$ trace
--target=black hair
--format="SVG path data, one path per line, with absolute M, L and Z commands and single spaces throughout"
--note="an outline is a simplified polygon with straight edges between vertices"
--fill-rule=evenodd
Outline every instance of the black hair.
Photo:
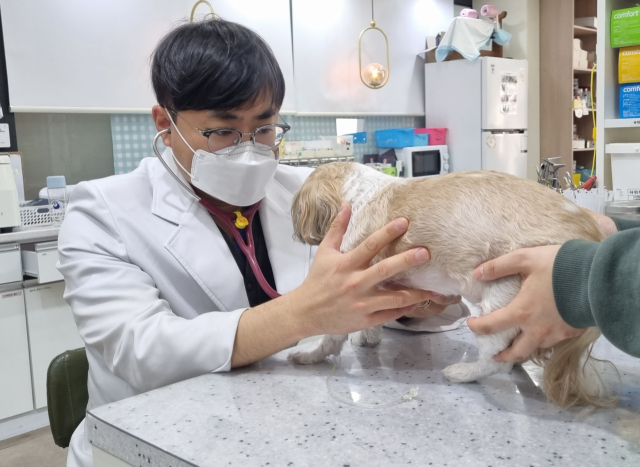
M 271 49 L 257 33 L 239 24 L 218 18 L 181 25 L 169 33 L 160 41 L 153 54 L 151 67 L 152 83 L 158 103 L 164 107 L 174 111 L 191 110 L 213 110 L 224 111 L 249 108 L 265 99 L 269 100 L 274 110 L 279 110 L 284 99 L 285 87 L 283 74 Z

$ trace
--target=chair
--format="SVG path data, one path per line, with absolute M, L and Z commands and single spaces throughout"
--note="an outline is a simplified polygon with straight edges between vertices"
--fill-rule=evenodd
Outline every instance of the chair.
M 68 447 L 73 433 L 77 427 L 84 418 L 89 398 L 87 384 L 89 366 L 85 349 L 81 348 L 64 352 L 53 359 L 48 368 L 46 384 L 49 420 L 55 444 L 63 448 Z

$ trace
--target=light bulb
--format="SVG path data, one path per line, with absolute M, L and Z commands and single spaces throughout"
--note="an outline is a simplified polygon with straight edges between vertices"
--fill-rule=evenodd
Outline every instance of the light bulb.
M 364 81 L 368 84 L 373 87 L 378 87 L 382 85 L 385 81 L 387 75 L 387 71 L 385 67 L 378 63 L 372 63 L 367 65 L 362 72 L 362 77 Z

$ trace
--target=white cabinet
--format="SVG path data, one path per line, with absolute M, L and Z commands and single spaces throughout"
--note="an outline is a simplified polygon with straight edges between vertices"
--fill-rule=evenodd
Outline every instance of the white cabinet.
M 33 402 L 29 361 L 29 353 L 23 289 L 0 291 L 0 419 L 9 417 L 33 410 Z
M 0 244 L 0 284 L 3 284 L 22 281 L 22 273 L 21 256 L 19 246 L 15 242 L 10 244 Z
M 189 17 L 196 0 L 65 0 L 60 0 L 2 1 L 2 22 L 12 111 L 47 112 L 98 112 L 119 113 L 133 110 L 138 113 L 148 113 L 156 101 L 150 81 L 149 58 L 162 37 Z M 289 0 L 228 0 L 224 1 L 211 1 L 217 15 L 227 20 L 239 22 L 260 34 L 273 50 L 285 77 L 286 89 L 283 110 L 294 111 L 294 83 Z M 196 11 L 197 20 L 210 12 L 203 4 Z
M 38 283 L 42 284 L 52 282 L 61 281 L 64 279 L 61 273 L 57 270 L 56 265 L 58 261 L 58 245 L 57 241 L 32 244 L 23 244 L 21 247 L 22 265 L 25 275 L 38 278 Z
M 35 405 L 36 409 L 47 406 L 46 391 L 46 373 L 49 365 L 53 358 L 67 350 L 83 347 L 83 342 L 80 337 L 69 306 L 63 299 L 64 287 L 64 282 L 58 282 L 42 285 L 38 285 L 34 283 L 25 283 L 25 298 L 33 376 L 33 384 L 35 395 Z

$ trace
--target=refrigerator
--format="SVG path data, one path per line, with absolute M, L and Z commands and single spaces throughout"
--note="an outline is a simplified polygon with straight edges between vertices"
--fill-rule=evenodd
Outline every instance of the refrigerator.
M 427 127 L 447 127 L 446 141 L 450 159 L 450 171 L 481 170 L 494 170 L 527 178 L 527 61 L 490 57 L 480 57 L 474 61 L 462 60 L 425 64 L 425 118 Z

